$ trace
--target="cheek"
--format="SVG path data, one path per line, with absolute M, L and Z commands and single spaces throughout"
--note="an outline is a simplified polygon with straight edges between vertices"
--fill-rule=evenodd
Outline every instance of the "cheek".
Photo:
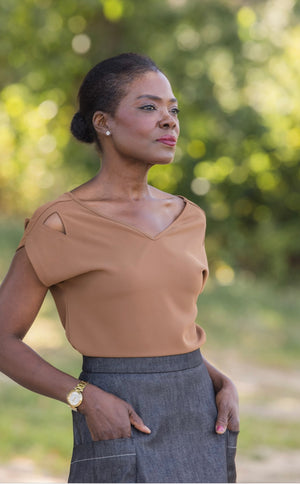
M 126 156 L 129 155 L 134 155 L 140 157 L 145 157 L 146 154 L 152 153 L 152 149 L 155 144 L 153 141 L 153 136 L 149 135 L 149 130 L 145 130 L 145 127 L 137 125 L 135 126 L 130 126 L 126 125 L 122 129 L 118 129 L 113 136 L 113 142 L 116 150 Z
M 137 119 L 133 122 L 127 122 L 123 124 L 117 129 L 116 134 L 120 139 L 129 141 L 129 139 L 133 139 L 137 142 L 153 141 L 155 137 L 154 128 L 155 130 L 155 122 L 152 120 L 141 120 Z

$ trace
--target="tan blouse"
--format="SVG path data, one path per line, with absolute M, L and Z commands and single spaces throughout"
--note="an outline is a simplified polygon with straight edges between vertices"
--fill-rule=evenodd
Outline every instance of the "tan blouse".
M 68 339 L 74 348 L 85 356 L 114 357 L 160 356 L 185 353 L 199 348 L 205 342 L 205 332 L 195 323 L 198 295 L 202 292 L 208 273 L 207 260 L 204 246 L 205 226 L 205 214 L 199 207 L 184 197 L 185 205 L 179 216 L 165 229 L 156 236 L 152 237 L 135 227 L 98 213 L 69 192 L 37 209 L 26 226 L 25 233 L 17 249 L 24 246 L 35 272 L 42 283 L 50 288 Z M 63 222 L 66 233 L 58 232 L 43 223 L 52 213 L 57 213 Z

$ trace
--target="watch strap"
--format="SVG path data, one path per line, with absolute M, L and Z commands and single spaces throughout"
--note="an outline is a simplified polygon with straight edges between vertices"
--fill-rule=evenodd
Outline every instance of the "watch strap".
M 84 389 L 88 384 L 88 382 L 81 380 L 80 380 L 76 386 L 73 390 L 73 391 L 77 391 L 81 393 L 82 393 Z
M 70 408 L 74 411 L 77 411 L 77 406 L 79 406 L 82 402 L 82 398 L 81 401 L 78 405 L 75 406 L 71 404 L 68 398 L 71 393 L 76 392 L 82 394 L 84 389 L 88 384 L 89 383 L 82 380 L 80 380 L 77 384 L 67 395 L 68 404 Z

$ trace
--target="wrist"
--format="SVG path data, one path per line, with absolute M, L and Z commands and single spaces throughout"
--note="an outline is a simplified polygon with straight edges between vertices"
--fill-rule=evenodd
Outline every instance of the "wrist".
M 83 415 L 87 415 L 88 414 L 90 410 L 94 409 L 99 405 L 99 401 L 101 401 L 102 397 L 106 392 L 98 387 L 90 383 L 89 385 L 85 387 L 83 394 L 83 399 L 79 406 L 77 407 L 77 411 Z
M 203 360 L 207 368 L 210 377 L 212 381 L 215 393 L 217 393 L 222 389 L 228 386 L 229 387 L 232 383 L 230 379 L 224 374 L 217 369 L 217 368 L 212 365 L 204 358 L 203 359 Z
M 78 407 L 82 404 L 83 400 L 83 392 L 86 387 L 89 383 L 82 380 L 79 380 L 77 384 L 66 396 L 66 400 L 68 404 L 73 411 L 77 411 Z
M 227 386 L 229 387 L 231 382 L 229 378 L 225 375 L 221 373 L 217 374 L 219 375 L 215 375 L 215 376 L 212 380 L 215 392 L 216 393 L 217 393 L 222 389 L 226 388 Z

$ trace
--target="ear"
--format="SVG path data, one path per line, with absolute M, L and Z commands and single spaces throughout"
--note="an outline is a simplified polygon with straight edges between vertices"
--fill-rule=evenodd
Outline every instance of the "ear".
M 92 120 L 94 128 L 98 135 L 105 135 L 105 132 L 110 129 L 109 128 L 107 124 L 108 118 L 108 114 L 100 111 L 96 111 L 93 116 Z

